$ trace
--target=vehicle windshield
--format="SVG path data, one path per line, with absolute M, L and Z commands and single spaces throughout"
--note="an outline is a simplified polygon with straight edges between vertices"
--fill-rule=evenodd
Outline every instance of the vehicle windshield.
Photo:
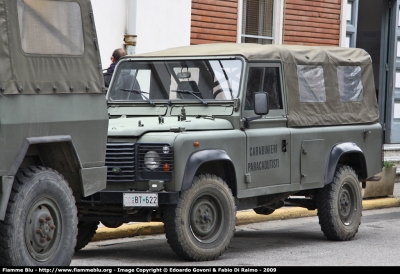
M 137 61 L 125 60 L 121 61 L 115 73 L 113 81 L 110 86 L 108 99 L 112 101 L 140 101 L 147 102 L 151 104 L 160 100 L 165 101 L 184 100 L 197 101 L 205 104 L 214 100 L 222 101 L 227 100 L 231 101 L 239 95 L 239 88 L 242 75 L 242 61 L 231 59 L 213 59 L 211 60 L 148 61 Z

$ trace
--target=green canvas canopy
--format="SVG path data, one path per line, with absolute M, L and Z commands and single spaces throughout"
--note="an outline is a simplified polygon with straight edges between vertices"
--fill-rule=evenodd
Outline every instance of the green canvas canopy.
M 0 47 L 0 89 L 3 94 L 45 94 L 68 93 L 103 93 L 103 82 L 100 56 L 96 38 L 96 32 L 91 4 L 89 0 L 61 1 L 15 0 L 0 0 L 0 36 L 1 40 Z
M 259 61 L 277 61 L 282 63 L 284 74 L 284 84 L 287 96 L 288 106 L 288 123 L 290 127 L 307 126 L 332 125 L 367 123 L 374 123 L 379 121 L 378 104 L 377 104 L 371 57 L 364 49 L 321 46 L 270 45 L 227 43 L 196 45 L 172 48 L 160 51 L 133 55 L 125 58 L 153 57 L 151 58 L 169 57 L 184 58 L 204 56 L 243 56 L 248 62 Z

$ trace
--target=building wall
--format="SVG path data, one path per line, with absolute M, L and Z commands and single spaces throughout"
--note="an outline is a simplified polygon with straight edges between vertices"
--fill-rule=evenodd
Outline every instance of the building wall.
M 159 0 L 91 0 L 92 4 L 97 32 L 102 63 L 104 69 L 110 65 L 110 58 L 113 51 L 117 48 L 124 47 L 124 34 L 137 35 L 137 39 L 135 53 L 141 53 L 153 51 L 190 44 L 191 4 L 191 0 L 175 0 L 171 1 Z
M 286 0 L 285 4 L 284 13 L 283 40 L 283 44 L 314 45 L 329 45 L 338 46 L 340 39 L 340 28 L 341 0 L 332 0 L 328 1 L 324 0 Z
M 91 0 L 97 33 L 102 64 L 103 69 L 107 68 L 111 63 L 110 59 L 113 51 L 117 48 L 122 48 L 124 43 L 123 39 L 125 33 L 127 16 L 126 7 L 126 2 L 130 0 L 114 0 L 110 10 L 110 0 Z
M 136 53 L 141 53 L 154 51 L 174 47 L 186 45 L 190 45 L 190 31 L 191 9 L 191 0 L 175 0 L 171 1 L 159 0 L 139 0 L 137 3 L 137 9 L 136 16 L 131 12 L 130 12 L 129 16 L 135 16 L 136 18 L 137 40 Z
M 238 0 L 192 0 L 191 15 L 192 13 L 191 24 L 190 44 L 200 44 L 220 42 L 236 42 L 238 31 L 237 24 L 238 26 Z
M 240 41 L 239 19 L 241 0 L 176 0 L 172 1 L 158 0 L 114 0 L 111 10 L 109 0 L 92 0 L 103 68 L 107 68 L 110 62 L 110 57 L 113 50 L 124 46 L 124 34 L 137 35 L 136 53 L 146 52 L 184 45 L 223 42 L 235 42 Z M 276 6 L 274 27 L 283 31 L 282 41 L 275 28 L 274 34 L 279 38 L 274 43 L 314 45 L 339 45 L 340 35 L 340 26 L 341 0 L 277 0 L 274 5 Z M 281 14 L 280 9 L 283 4 L 283 27 L 278 20 Z

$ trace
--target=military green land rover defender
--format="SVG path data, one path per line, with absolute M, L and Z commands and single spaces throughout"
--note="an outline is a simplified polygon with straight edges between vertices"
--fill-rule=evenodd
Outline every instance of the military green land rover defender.
M 175 253 L 186 260 L 212 260 L 218 258 L 227 248 L 235 230 L 236 211 L 252 209 L 259 214 L 272 214 L 278 207 L 295 206 L 317 211 L 322 232 L 330 240 L 344 241 L 352 239 L 358 231 L 362 214 L 361 188 L 367 180 L 374 180 L 382 167 L 382 128 L 379 121 L 371 58 L 364 50 L 334 47 L 320 47 L 236 44 L 232 43 L 189 46 L 126 57 L 119 62 L 107 93 L 109 122 L 106 164 L 108 168 L 106 189 L 88 197 L 78 199 L 79 220 L 84 224 L 78 232 L 79 247 L 85 246 L 94 234 L 100 220 L 107 227 L 117 227 L 124 223 L 135 221 L 163 221 L 168 242 Z
M 102 71 L 91 4 L 89 0 L 56 1 L 40 0 L 0 0 L 0 177 L 0 265 L 23 266 L 68 266 L 75 251 L 78 227 L 82 225 L 78 218 L 74 195 L 86 197 L 105 188 L 107 172 L 105 161 L 108 121 L 106 100 L 103 85 Z

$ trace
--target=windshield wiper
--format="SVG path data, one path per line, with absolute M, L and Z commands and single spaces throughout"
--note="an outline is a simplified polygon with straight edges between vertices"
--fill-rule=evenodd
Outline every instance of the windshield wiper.
M 137 94 L 139 94 L 147 100 L 151 105 L 155 105 L 155 103 L 146 96 L 145 97 L 144 93 L 148 94 L 150 93 L 134 89 L 123 89 L 121 88 L 120 90 L 129 92 L 133 92 Z
M 201 98 L 196 95 L 193 91 L 187 90 L 175 90 L 175 92 L 179 93 L 190 94 L 196 98 L 204 104 L 202 105 L 207 105 L 207 102 L 206 102 Z

